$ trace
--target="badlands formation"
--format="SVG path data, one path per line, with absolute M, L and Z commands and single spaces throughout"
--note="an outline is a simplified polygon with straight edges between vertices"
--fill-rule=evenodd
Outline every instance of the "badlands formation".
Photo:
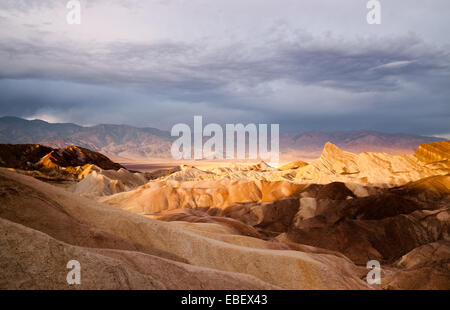
M 320 157 L 308 163 L 298 161 L 276 168 L 263 163 L 220 167 L 185 166 L 148 173 L 129 171 L 97 153 L 76 146 L 58 150 L 35 145 L 19 146 L 0 146 L 0 167 L 0 230 L 3 237 L 0 241 L 0 288 L 17 289 L 342 289 L 450 289 L 450 141 L 420 146 L 414 155 L 390 155 L 382 153 L 348 153 L 327 142 Z M 73 259 L 79 260 L 83 271 L 81 285 L 69 286 L 66 281 L 66 263 Z M 366 263 L 371 260 L 378 260 L 382 266 L 381 284 L 368 285 Z

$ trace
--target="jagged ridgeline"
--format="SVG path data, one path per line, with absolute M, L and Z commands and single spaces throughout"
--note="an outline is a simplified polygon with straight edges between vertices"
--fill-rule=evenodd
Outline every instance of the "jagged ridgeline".
M 450 289 L 450 271 L 448 265 L 450 254 L 450 152 L 448 141 L 421 146 L 414 155 L 392 155 L 366 152 L 359 154 L 347 152 L 330 143 L 326 143 L 320 156 L 309 163 L 297 160 L 277 168 L 266 163 L 193 166 L 185 165 L 152 173 L 131 172 L 98 153 L 74 146 L 57 149 L 36 145 L 0 145 L 1 162 L 10 168 L 0 168 L 0 265 L 4 266 L 0 278 L 0 288 L 67 288 L 65 264 L 76 256 L 84 270 L 80 288 L 113 289 L 361 289 Z M 365 281 L 367 260 L 378 259 L 383 269 L 381 285 L 372 287 Z M 62 187 L 52 175 L 67 177 L 71 182 Z

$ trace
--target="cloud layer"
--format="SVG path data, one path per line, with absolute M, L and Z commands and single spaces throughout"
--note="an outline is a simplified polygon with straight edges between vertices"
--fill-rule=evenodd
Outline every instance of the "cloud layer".
M 377 29 L 365 24 L 364 1 L 353 1 L 339 8 L 331 1 L 305 2 L 299 6 L 293 1 L 271 1 L 259 5 L 252 0 L 237 2 L 217 1 L 215 5 L 202 1 L 155 1 L 144 4 L 134 1 L 99 2 L 83 7 L 82 24 L 78 29 L 64 23 L 66 10 L 60 1 L 39 1 L 23 1 L 1 1 L 0 10 L 0 114 L 43 118 L 87 124 L 108 123 L 124 123 L 140 126 L 152 126 L 168 129 L 177 122 L 192 122 L 193 115 L 203 115 L 207 122 L 281 123 L 281 131 L 366 129 L 424 134 L 449 134 L 450 108 L 450 57 L 445 29 L 436 29 L 435 24 L 443 23 L 441 10 L 450 6 L 436 0 L 435 11 L 426 8 L 422 20 L 435 22 L 422 25 L 394 19 L 392 12 L 384 15 L 387 24 Z M 307 11 L 317 18 L 332 12 L 348 21 L 337 23 L 331 17 L 318 24 L 297 22 L 293 10 L 297 6 L 298 14 Z M 399 1 L 410 5 L 411 16 L 425 4 L 413 1 Z M 121 30 L 108 28 L 116 17 Z M 145 15 L 162 14 L 146 23 Z M 398 31 L 389 28 L 395 21 Z M 359 33 L 351 24 L 360 25 Z M 390 9 L 401 11 L 400 5 Z

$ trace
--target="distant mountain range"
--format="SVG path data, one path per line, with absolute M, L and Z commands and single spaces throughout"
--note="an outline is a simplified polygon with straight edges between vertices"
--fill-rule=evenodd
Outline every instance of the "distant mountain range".
M 56 148 L 62 148 L 67 145 L 75 145 L 90 149 L 104 154 L 116 161 L 163 159 L 171 159 L 170 150 L 173 139 L 168 132 L 153 128 L 139 128 L 126 125 L 109 125 L 105 124 L 89 127 L 85 127 L 70 123 L 50 123 L 40 120 L 27 120 L 15 117 L 0 117 L 0 144 L 41 144 Z M 412 154 L 420 144 L 446 140 L 441 138 L 404 134 L 390 134 L 372 131 L 341 131 L 337 132 L 309 132 L 298 134 L 284 134 L 280 136 L 281 160 L 310 159 L 318 157 L 322 151 L 324 144 L 330 142 L 347 151 L 358 153 L 367 151 L 374 152 L 385 152 L 391 154 Z
M 77 145 L 106 155 L 117 161 L 129 159 L 137 159 L 142 160 L 152 158 L 167 158 L 170 156 L 171 138 L 170 133 L 153 128 L 137 128 L 125 125 L 109 125 L 103 124 L 90 127 L 85 127 L 70 123 L 50 123 L 40 120 L 27 120 L 15 117 L 2 117 L 0 120 L 0 143 L 23 144 L 41 144 L 55 148 L 62 148 L 67 145 Z

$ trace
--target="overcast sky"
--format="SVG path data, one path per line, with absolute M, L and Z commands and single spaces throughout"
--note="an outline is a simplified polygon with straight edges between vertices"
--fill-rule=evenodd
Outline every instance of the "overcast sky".
M 324 131 L 362 129 L 430 135 L 450 135 L 450 0 L 381 0 L 382 10 L 381 25 L 369 25 L 366 20 L 367 0 L 182 0 L 82 0 L 81 25 L 67 25 L 67 0 L 0 0 L 0 116 L 11 115 L 32 119 L 38 118 L 53 122 L 73 122 L 85 125 L 104 123 L 126 124 L 167 129 L 180 122 L 192 123 L 193 115 L 203 115 L 204 122 L 233 123 L 279 123 L 281 132 Z

